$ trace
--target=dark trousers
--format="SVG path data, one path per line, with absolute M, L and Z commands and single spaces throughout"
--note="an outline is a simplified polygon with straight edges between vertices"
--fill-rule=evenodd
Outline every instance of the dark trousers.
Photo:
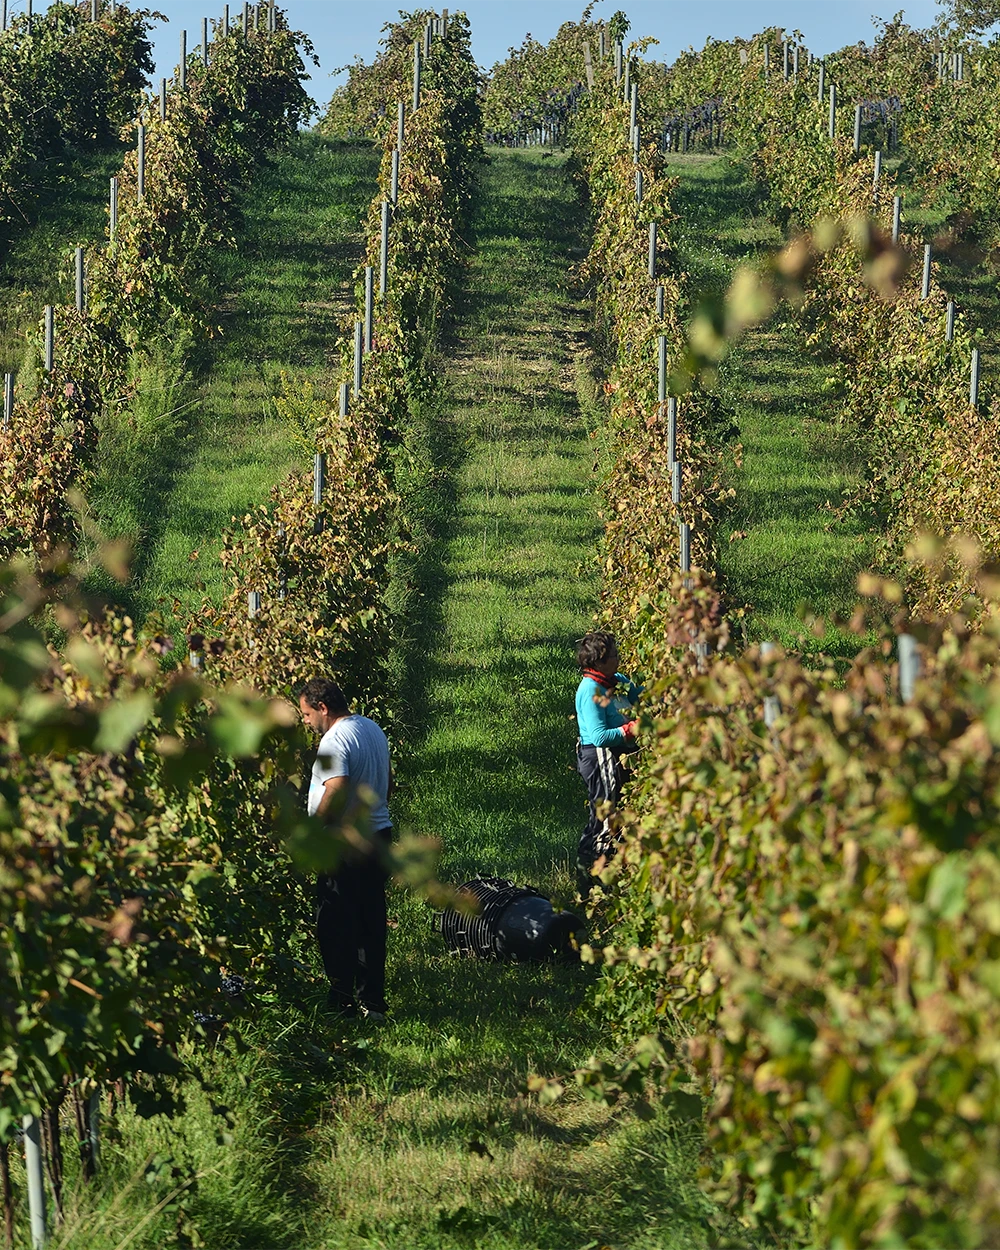
M 316 933 L 324 968 L 330 982 L 330 1001 L 342 1000 L 345 1006 L 356 1003 L 375 1011 L 385 1012 L 386 912 L 386 872 L 380 852 L 389 846 L 392 830 L 378 831 L 371 851 L 345 860 L 332 875 L 320 875 L 318 879 Z
M 609 829 L 609 819 L 597 817 L 598 804 L 610 802 L 612 809 L 617 806 L 626 774 L 618 754 L 610 749 L 577 743 L 577 767 L 587 786 L 589 805 L 589 818 L 579 843 L 577 861 L 582 874 L 589 874 L 595 862 L 602 857 L 609 859 L 615 854 L 615 840 Z

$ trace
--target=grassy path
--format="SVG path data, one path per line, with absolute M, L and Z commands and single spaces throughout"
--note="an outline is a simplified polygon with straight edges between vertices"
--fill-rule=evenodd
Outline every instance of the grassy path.
M 572 770 L 572 643 L 587 627 L 597 592 L 595 577 L 578 569 L 593 547 L 597 525 L 590 485 L 592 454 L 575 394 L 575 354 L 586 311 L 566 294 L 565 273 L 582 246 L 580 213 L 562 164 L 537 154 L 501 152 L 488 167 L 472 229 L 476 246 L 458 340 L 446 353 L 451 402 L 437 432 L 451 485 L 438 494 L 433 577 L 425 589 L 424 656 L 412 667 L 425 731 L 401 769 L 400 824 L 443 839 L 443 877 L 458 882 L 482 870 L 563 892 L 583 813 L 581 785 Z M 689 1166 L 664 1128 L 571 1097 L 543 1109 L 524 1095 L 529 1073 L 565 1071 L 607 1045 L 583 1001 L 589 978 L 586 967 L 497 965 L 448 957 L 423 904 L 397 892 L 390 945 L 391 1024 L 370 1041 L 355 1087 L 341 1086 L 314 1134 L 308 1171 L 326 1250 L 359 1246 L 436 1250 L 453 1247 L 701 1246 L 704 1203 L 690 1179 Z
M 593 970 L 580 963 L 521 965 L 453 958 L 434 931 L 432 910 L 410 893 L 396 888 L 390 893 L 389 1023 L 380 1029 L 333 1022 L 322 1011 L 319 978 L 292 999 L 262 1003 L 238 1054 L 207 1060 L 215 1085 L 211 1097 L 189 1086 L 187 1113 L 171 1121 L 140 1121 L 126 1108 L 111 1123 L 100 1234 L 93 1220 L 71 1250 L 122 1245 L 148 1209 L 144 1159 L 168 1156 L 199 1183 L 183 1201 L 184 1218 L 211 1250 L 540 1250 L 700 1250 L 715 1243 L 719 1217 L 694 1180 L 700 1141 L 680 1135 L 661 1118 L 643 1122 L 626 1106 L 609 1110 L 574 1092 L 547 1108 L 525 1094 L 530 1074 L 559 1075 L 614 1047 L 614 1039 L 586 1001 Z M 397 754 L 400 789 L 393 808 L 398 827 L 443 840 L 442 877 L 459 883 L 481 870 L 567 895 L 570 863 L 584 815 L 583 788 L 572 767 L 573 642 L 588 626 L 599 588 L 591 559 L 598 525 L 592 488 L 593 445 L 575 393 L 587 308 L 567 293 L 567 268 L 583 252 L 582 213 L 563 163 L 536 152 L 498 152 L 485 170 L 469 234 L 474 247 L 457 337 L 442 350 L 444 403 L 426 416 L 426 439 L 437 469 L 423 502 L 426 541 L 416 589 L 407 669 L 413 728 Z M 179 1216 L 151 1219 L 131 1245 L 155 1250 Z M 225 1145 L 211 1101 L 230 1107 L 235 1121 Z M 317 961 L 302 917 L 308 958 Z
M 856 521 L 834 522 L 830 511 L 862 479 L 865 449 L 837 424 L 836 403 L 823 391 L 824 367 L 804 346 L 802 329 L 789 314 L 748 335 L 727 361 L 720 376 L 720 398 L 738 427 L 743 454 L 742 467 L 734 471 L 736 498 L 719 535 L 720 570 L 732 604 L 750 607 L 746 633 L 751 641 L 770 637 L 795 650 L 855 654 L 857 642 L 828 623 L 830 614 L 850 615 L 857 572 L 866 565 L 870 548 L 867 535 Z M 780 244 L 781 238 L 754 189 L 725 158 L 690 156 L 671 158 L 671 172 L 679 176 L 677 237 L 680 263 L 690 273 L 693 292 L 725 289 L 735 267 Z
M 103 471 L 98 483 L 98 510 L 109 533 L 131 535 L 135 550 L 131 599 L 141 613 L 163 596 L 193 603 L 201 599 L 200 583 L 216 600 L 228 589 L 218 558 L 221 535 L 233 516 L 240 517 L 266 499 L 271 486 L 304 457 L 289 423 L 277 416 L 272 399 L 282 391 L 282 373 L 296 389 L 312 385 L 317 400 L 335 403 L 330 379 L 346 288 L 360 256 L 361 222 L 374 190 L 378 156 L 369 143 L 346 143 L 305 133 L 275 158 L 243 196 L 239 249 L 213 258 L 212 281 L 219 295 L 222 337 L 189 364 L 183 344 L 161 343 L 145 366 L 133 421 L 105 440 Z

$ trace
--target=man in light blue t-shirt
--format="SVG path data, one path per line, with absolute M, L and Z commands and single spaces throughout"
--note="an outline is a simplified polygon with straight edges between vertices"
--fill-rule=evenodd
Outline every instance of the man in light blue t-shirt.
M 304 723 L 321 737 L 310 780 L 307 812 L 325 820 L 341 810 L 348 815 L 363 804 L 369 806 L 368 819 L 374 841 L 365 851 L 346 850 L 337 870 L 318 879 L 317 938 L 330 986 L 327 1005 L 344 1016 L 360 1014 L 377 1023 L 385 1019 L 386 910 L 384 853 L 393 832 L 387 802 L 393 784 L 388 742 L 382 729 L 371 719 L 350 712 L 341 688 L 332 679 L 314 678 L 303 687 L 298 701 Z

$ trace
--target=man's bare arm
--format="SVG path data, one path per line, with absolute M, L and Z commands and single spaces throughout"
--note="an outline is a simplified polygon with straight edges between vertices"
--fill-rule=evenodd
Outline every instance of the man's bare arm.
M 324 784 L 324 790 L 315 814 L 319 818 L 325 821 L 329 819 L 330 810 L 335 805 L 337 795 L 348 788 L 349 779 L 346 775 L 327 779 Z

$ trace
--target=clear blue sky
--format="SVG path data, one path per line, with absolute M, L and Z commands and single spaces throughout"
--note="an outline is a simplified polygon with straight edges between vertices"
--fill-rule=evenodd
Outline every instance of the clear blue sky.
M 701 47 L 709 36 L 719 39 L 751 35 L 769 24 L 802 31 L 809 49 L 821 55 L 856 41 L 870 42 L 873 36 L 872 13 L 889 19 L 898 8 L 905 9 L 905 20 L 915 27 L 929 27 L 939 12 L 935 0 L 697 0 L 601 0 L 594 15 L 609 17 L 619 7 L 631 18 L 633 36 L 652 35 L 660 41 L 653 55 L 671 62 L 686 46 Z M 309 85 L 312 96 L 324 105 L 338 80 L 331 72 L 358 57 L 371 61 L 382 25 L 396 17 L 400 6 L 375 0 L 283 0 L 291 25 L 310 34 L 321 63 Z M 480 65 L 488 69 L 528 33 L 546 42 L 564 21 L 578 19 L 586 0 L 466 0 L 465 5 L 450 4 L 451 12 L 463 7 L 472 23 L 474 52 Z M 160 24 L 155 35 L 158 76 L 171 74 L 177 62 L 180 31 L 187 28 L 189 45 L 199 43 L 202 16 L 220 16 L 224 4 L 218 0 L 141 0 L 148 7 L 165 12 L 170 24 Z M 242 0 L 230 0 L 231 13 L 242 9 Z M 12 0 L 11 8 L 23 9 L 25 0 Z M 35 0 L 36 11 L 47 7 L 45 0 Z

